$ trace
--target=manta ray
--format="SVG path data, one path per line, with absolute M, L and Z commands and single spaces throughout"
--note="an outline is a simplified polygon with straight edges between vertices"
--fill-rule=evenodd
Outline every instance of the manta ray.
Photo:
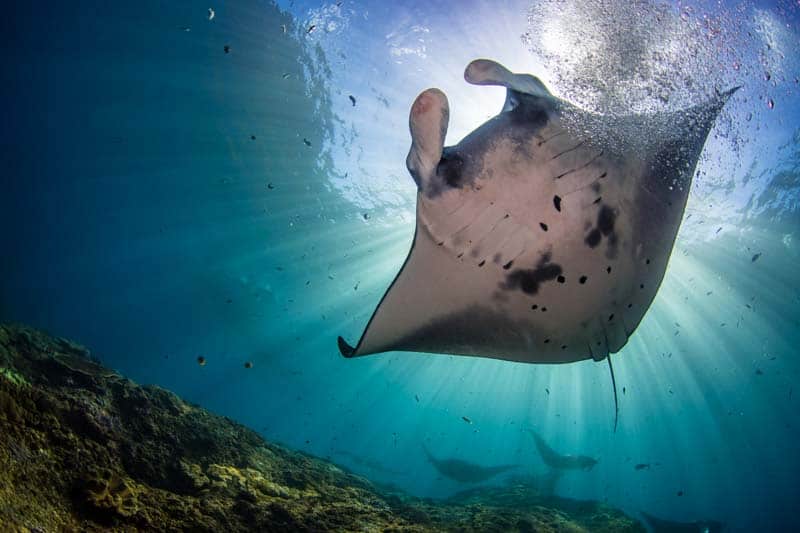
M 607 117 L 590 113 L 552 95 L 539 79 L 529 74 L 515 74 L 493 61 L 479 58 L 468 65 L 463 76 L 470 84 L 503 86 L 507 91 L 503 110 L 453 146 L 444 147 L 450 112 L 448 100 L 438 88 L 425 89 L 412 104 L 409 121 L 412 143 L 405 163 L 417 187 L 416 228 L 411 249 L 401 269 L 376 308 L 355 347 L 338 337 L 338 346 L 343 357 L 354 357 L 396 350 L 486 357 L 527 363 L 566 363 L 589 359 L 601 361 L 624 346 L 646 313 L 661 283 L 681 221 L 695 168 L 709 131 L 734 88 L 690 109 L 669 113 Z M 635 141 L 619 132 L 636 132 Z
M 504 472 L 508 471 L 517 467 L 519 465 L 500 465 L 487 467 L 457 459 L 439 459 L 433 456 L 423 443 L 423 449 L 427 458 L 437 471 L 446 477 L 461 483 L 480 483 L 492 478 Z
M 588 456 L 580 455 L 564 455 L 560 454 L 547 444 L 541 436 L 533 430 L 529 430 L 535 440 L 536 446 L 545 464 L 552 469 L 557 470 L 573 470 L 577 469 L 584 470 L 591 470 L 598 462 L 598 460 Z

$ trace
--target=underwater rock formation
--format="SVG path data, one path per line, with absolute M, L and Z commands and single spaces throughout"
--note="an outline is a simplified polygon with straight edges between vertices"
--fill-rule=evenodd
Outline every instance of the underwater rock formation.
M 602 504 L 541 497 L 519 478 L 506 487 L 478 488 L 444 501 L 424 500 L 379 487 L 329 462 L 267 442 L 252 430 L 184 401 L 161 387 L 141 386 L 102 366 L 84 348 L 29 328 L 0 325 L 0 528 L 4 531 L 99 531 L 103 530 L 284 531 L 364 530 L 369 531 L 644 531 L 640 523 Z

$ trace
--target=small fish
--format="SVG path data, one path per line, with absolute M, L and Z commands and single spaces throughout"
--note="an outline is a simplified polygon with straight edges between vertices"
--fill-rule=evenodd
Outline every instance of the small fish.
M 419 403 L 420 400 L 418 395 L 416 393 L 415 396 L 414 396 L 417 403 Z
M 634 468 L 637 472 L 638 471 L 646 469 L 650 469 L 650 466 L 652 466 L 648 463 L 638 463 L 640 464 L 636 464 Z
M 212 8 L 208 8 L 208 20 L 210 21 L 214 19 L 215 17 L 215 12 Z
M 197 362 L 199 366 L 205 366 L 207 362 L 205 357 L 202 356 L 198 356 L 197 358 Z
M 353 95 L 349 95 L 349 98 L 351 102 L 353 107 L 357 106 L 356 105 L 356 100 L 354 96 Z
M 677 497 L 678 495 L 679 497 L 684 495 L 684 491 L 683 490 L 679 490 L 677 493 Z
M 281 25 L 282 31 L 285 35 L 287 32 L 287 28 L 286 24 L 283 24 Z
M 545 390 L 548 396 L 550 393 L 549 388 L 545 388 Z
M 755 262 L 759 259 L 762 254 L 761 252 L 754 254 L 751 259 L 751 262 Z
M 720 227 L 716 230 L 716 234 L 717 234 L 724 228 Z
M 362 215 L 364 219 L 364 220 L 368 220 L 369 218 L 369 214 L 367 213 L 363 213 Z
M 627 387 L 623 386 L 623 394 L 626 394 L 626 388 Z
M 251 135 L 250 138 L 252 140 L 256 140 L 256 136 L 255 135 Z
M 230 45 L 224 45 L 223 49 L 226 54 L 229 54 L 231 50 L 231 49 Z
M 253 367 L 253 363 L 250 361 L 248 361 L 244 363 L 244 368 L 249 369 L 250 369 Z
M 282 76 L 283 79 L 288 79 L 290 77 L 290 73 L 284 73 Z
M 713 291 L 708 291 L 706 294 L 706 296 L 709 296 L 713 294 Z
M 469 424 L 473 424 L 472 423 L 471 419 L 466 416 L 462 416 L 462 420 Z
M 309 26 L 306 32 L 308 34 L 309 34 L 317 27 L 315 26 L 317 25 L 313 24 Z
M 354 291 L 357 291 L 359 286 L 360 282 L 357 282 L 354 287 Z
M 274 189 L 274 185 L 272 183 L 268 183 L 267 188 L 271 190 Z
M 756 375 L 763 375 L 763 371 L 760 369 L 756 369 L 755 372 Z
M 312 145 L 310 141 L 305 138 L 303 138 L 303 139 L 304 144 L 308 147 L 311 147 Z
M 192 31 L 191 30 L 191 28 L 189 27 L 180 27 L 181 31 L 188 32 Z

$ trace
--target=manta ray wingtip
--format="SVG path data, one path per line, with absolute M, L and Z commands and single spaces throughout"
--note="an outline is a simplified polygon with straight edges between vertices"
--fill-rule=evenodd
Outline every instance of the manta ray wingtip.
M 350 345 L 340 336 L 338 336 L 337 341 L 338 347 L 340 352 L 342 356 L 346 358 L 350 358 L 354 357 L 356 349 Z
M 742 88 L 742 85 L 738 85 L 724 91 L 719 91 L 721 90 L 715 88 L 715 93 L 717 101 L 723 104 L 727 102 L 730 97 L 740 89 Z

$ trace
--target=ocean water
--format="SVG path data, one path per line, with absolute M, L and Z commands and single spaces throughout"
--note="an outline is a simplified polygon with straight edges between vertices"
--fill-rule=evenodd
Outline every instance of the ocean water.
M 798 438 L 800 311 L 800 6 L 795 2 L 516 1 L 384 2 L 378 0 L 331 2 L 145 2 L 19 2 L 5 8 L 0 24 L 3 46 L 0 213 L 0 321 L 26 323 L 84 344 L 106 364 L 143 383 L 154 383 L 256 429 L 268 439 L 344 464 L 367 477 L 423 496 L 444 497 L 466 487 L 437 473 L 422 450 L 486 465 L 516 463 L 518 474 L 542 474 L 544 467 L 528 430 L 535 428 L 557 451 L 599 458 L 593 470 L 566 473 L 556 487 L 561 496 L 606 501 L 636 516 L 641 510 L 672 520 L 716 519 L 732 531 L 787 531 L 796 528 L 795 510 L 800 502 Z M 405 167 L 410 104 L 424 88 L 439 87 L 449 96 L 451 115 L 446 145 L 455 143 L 502 108 L 504 90 L 465 84 L 462 69 L 477 57 L 494 58 L 514 71 L 539 75 L 553 93 L 599 114 L 654 113 L 693 106 L 716 92 L 739 86 L 708 138 L 665 277 L 654 303 L 626 346 L 613 359 L 619 398 L 619 427 L 614 431 L 614 396 L 606 362 L 536 365 L 479 358 L 394 352 L 353 359 L 340 356 L 335 338 L 357 339 L 408 252 L 414 230 L 415 186 Z

